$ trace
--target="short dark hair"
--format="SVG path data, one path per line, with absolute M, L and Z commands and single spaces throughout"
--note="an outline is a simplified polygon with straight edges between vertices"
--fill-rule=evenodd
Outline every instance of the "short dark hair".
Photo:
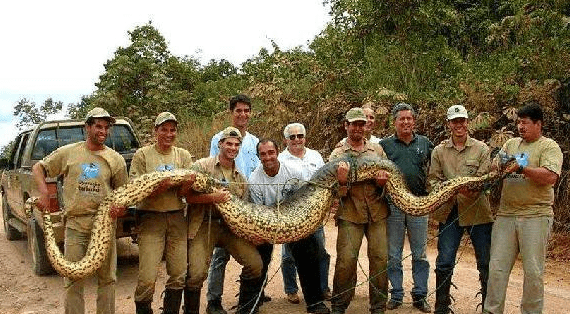
M 232 111 L 234 110 L 238 102 L 239 103 L 244 103 L 248 105 L 251 110 L 251 99 L 247 96 L 243 94 L 239 94 L 231 98 L 229 104 L 229 110 Z
M 399 112 L 402 111 L 407 110 L 411 111 L 413 117 L 415 118 L 416 114 L 412 106 L 411 105 L 406 103 L 401 102 L 396 104 L 395 104 L 393 108 L 391 113 L 393 118 L 396 119 Z
M 276 141 L 272 139 L 267 138 L 264 138 L 260 139 L 256 146 L 256 151 L 258 158 L 259 156 L 259 146 L 262 144 L 269 143 L 269 142 L 273 143 L 274 146 L 277 152 L 279 152 L 280 148 Z
M 113 126 L 114 124 L 112 120 L 108 118 L 102 117 L 90 117 L 85 121 L 85 125 L 90 126 L 94 125 L 95 124 L 97 119 L 104 120 L 108 122 L 109 124 L 109 126 Z
M 542 109 L 538 102 L 532 100 L 524 103 L 522 107 L 518 110 L 517 114 L 519 118 L 528 118 L 532 120 L 535 124 L 538 120 L 539 121 L 543 122 L 544 116 L 543 110 Z

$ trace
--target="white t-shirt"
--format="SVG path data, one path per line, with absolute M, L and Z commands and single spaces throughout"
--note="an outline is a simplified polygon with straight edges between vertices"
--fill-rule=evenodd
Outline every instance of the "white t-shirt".
M 287 148 L 279 154 L 278 159 L 282 162 L 293 164 L 298 168 L 302 170 L 303 178 L 305 180 L 309 180 L 316 171 L 324 165 L 324 161 L 320 153 L 315 150 L 305 148 L 305 153 L 302 159 L 291 154 Z
M 251 199 L 253 203 L 271 206 L 283 200 L 288 195 L 296 190 L 303 179 L 303 175 L 301 170 L 293 165 L 284 162 L 280 162 L 280 167 L 278 172 L 275 176 L 271 177 L 266 174 L 261 163 L 255 170 L 254 170 L 248 180 L 248 185 Z

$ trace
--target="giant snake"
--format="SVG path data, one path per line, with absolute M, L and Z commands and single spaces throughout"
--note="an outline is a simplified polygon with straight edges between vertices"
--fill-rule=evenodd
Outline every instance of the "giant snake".
M 215 204 L 231 231 L 255 244 L 268 242 L 277 244 L 292 242 L 304 238 L 316 231 L 326 217 L 335 196 L 335 188 L 338 184 L 336 174 L 339 160 L 326 164 L 314 174 L 309 183 L 305 183 L 284 202 L 274 207 L 270 207 L 246 202 L 233 195 L 228 202 Z M 197 170 L 177 170 L 162 172 L 154 172 L 142 175 L 110 193 L 99 206 L 91 232 L 91 238 L 85 255 L 80 261 L 72 262 L 65 259 L 55 240 L 50 214 L 44 211 L 44 231 L 47 254 L 54 268 L 59 274 L 75 281 L 88 276 L 96 271 L 106 258 L 112 235 L 113 218 L 109 215 L 111 205 L 128 207 L 136 205 L 160 186 L 163 181 L 168 179 L 170 185 L 177 186 L 190 183 L 193 190 L 202 193 L 209 193 L 223 186 L 207 174 Z M 389 195 L 393 203 L 407 213 L 414 216 L 422 216 L 434 211 L 451 199 L 462 188 L 477 189 L 502 178 L 508 171 L 490 173 L 480 177 L 459 177 L 444 182 L 433 188 L 428 196 L 414 196 L 409 190 L 402 175 L 395 164 L 388 160 L 377 158 L 351 160 L 351 180 L 355 182 L 373 180 L 381 169 L 391 173 L 383 191 Z M 29 210 L 36 206 L 37 198 L 31 198 L 25 203 Z

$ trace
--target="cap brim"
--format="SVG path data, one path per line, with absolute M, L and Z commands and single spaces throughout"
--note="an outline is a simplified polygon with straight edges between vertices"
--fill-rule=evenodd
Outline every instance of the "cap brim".
M 359 121 L 367 122 L 367 119 L 357 118 L 353 118 L 355 119 L 347 119 L 348 122 L 352 122 Z
M 448 116 L 447 120 L 452 120 L 458 118 L 464 118 L 468 119 L 468 115 L 464 114 L 455 114 L 457 115 Z
M 115 123 L 116 121 L 116 119 L 110 116 L 92 116 L 90 117 L 86 120 L 86 121 L 90 119 L 103 119 L 109 121 L 111 123 Z

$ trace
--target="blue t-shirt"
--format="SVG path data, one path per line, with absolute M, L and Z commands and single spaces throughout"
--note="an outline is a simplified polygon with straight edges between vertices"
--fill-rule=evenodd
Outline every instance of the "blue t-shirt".
M 236 166 L 239 171 L 248 179 L 253 171 L 260 163 L 256 150 L 259 139 L 255 136 L 246 131 L 246 135 L 242 139 L 240 147 L 239 152 L 235 160 Z M 222 133 L 221 131 L 212 137 L 210 151 L 210 156 L 215 156 L 219 154 L 219 150 L 218 143 L 221 137 Z

